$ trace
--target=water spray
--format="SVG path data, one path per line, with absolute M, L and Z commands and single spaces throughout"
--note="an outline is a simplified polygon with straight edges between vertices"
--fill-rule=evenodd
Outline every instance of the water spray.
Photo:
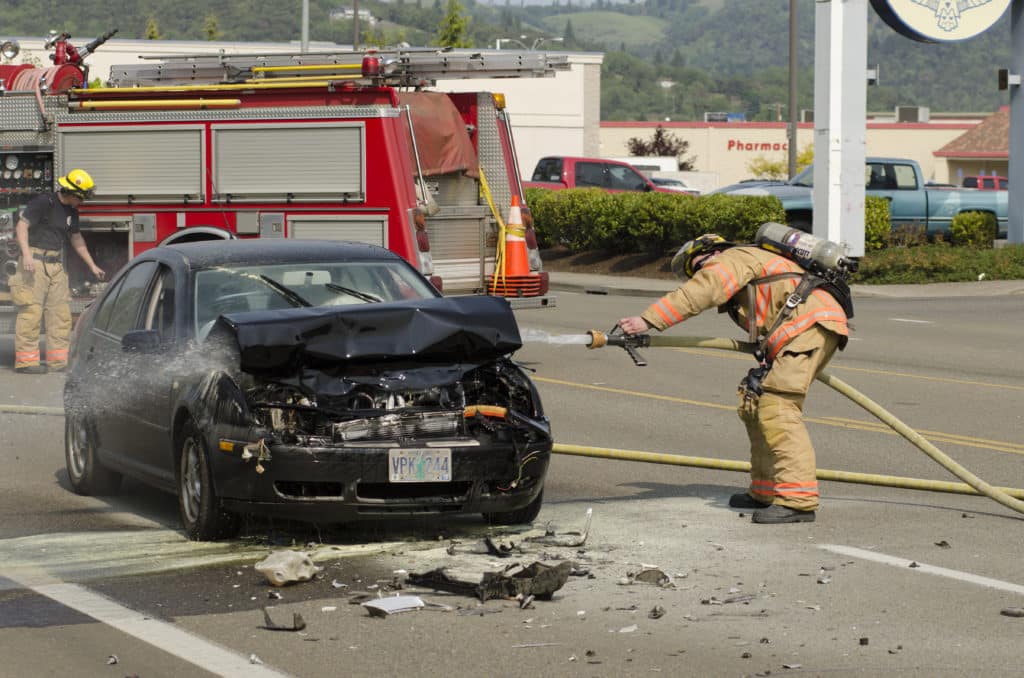
M 815 378 L 843 395 L 890 427 L 975 491 L 1019 513 L 1024 513 L 1024 502 L 1010 495 L 1024 495 L 1020 490 L 996 487 L 979 478 L 929 442 L 924 437 L 869 398 L 838 378 L 822 370 Z M 623 347 L 637 366 L 646 366 L 646 362 L 639 354 L 637 349 L 651 347 L 688 348 L 706 348 L 728 350 L 753 354 L 757 344 L 722 338 L 683 336 L 651 336 L 647 334 L 625 335 L 617 324 L 608 334 L 591 329 L 586 336 L 591 337 L 586 347 L 593 349 L 609 346 Z M 886 483 L 890 486 L 897 486 L 938 491 L 954 491 L 947 488 L 951 484 L 938 481 L 922 481 L 915 479 L 904 479 L 915 483 Z M 568 446 L 562 451 L 557 444 L 553 451 L 562 453 L 584 455 L 578 448 Z M 636 456 L 633 460 L 650 461 Z M 595 454 L 591 456 L 610 456 L 606 454 Z M 868 482 L 860 480 L 853 482 Z

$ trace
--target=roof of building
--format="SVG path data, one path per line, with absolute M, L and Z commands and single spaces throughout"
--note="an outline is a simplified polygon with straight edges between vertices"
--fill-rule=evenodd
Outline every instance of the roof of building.
M 934 156 L 945 157 L 974 158 L 986 157 L 991 158 L 1008 158 L 1009 152 L 1010 112 L 1008 106 L 1004 106 L 971 129 L 934 152 Z

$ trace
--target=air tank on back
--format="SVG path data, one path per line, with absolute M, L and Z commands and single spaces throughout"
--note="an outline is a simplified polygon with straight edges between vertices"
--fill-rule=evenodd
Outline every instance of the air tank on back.
M 776 222 L 766 222 L 759 228 L 755 237 L 755 244 L 768 250 L 776 252 L 793 260 L 803 268 L 819 275 L 844 274 L 857 271 L 857 261 L 846 256 L 845 246 L 812 235 Z

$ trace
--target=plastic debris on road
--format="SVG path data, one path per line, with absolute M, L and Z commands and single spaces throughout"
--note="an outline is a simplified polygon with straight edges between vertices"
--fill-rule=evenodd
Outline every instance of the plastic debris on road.
M 307 553 L 298 551 L 287 550 L 272 553 L 262 560 L 256 563 L 254 567 L 259 572 L 274 586 L 283 586 L 290 583 L 308 581 L 323 569 L 315 565 Z
M 371 616 L 382 617 L 403 612 L 413 611 L 421 609 L 425 607 L 425 603 L 419 596 L 409 595 L 385 597 L 362 603 L 362 605 Z
M 279 624 L 272 619 L 267 609 L 263 607 L 264 623 L 263 629 L 274 631 L 282 631 L 295 632 L 300 631 L 306 628 L 306 624 L 300 613 L 293 613 L 292 626 L 283 625 Z

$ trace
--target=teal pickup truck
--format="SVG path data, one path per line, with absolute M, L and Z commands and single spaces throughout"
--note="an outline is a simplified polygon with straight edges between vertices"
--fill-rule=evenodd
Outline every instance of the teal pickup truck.
M 928 236 L 949 232 L 952 218 L 963 212 L 985 212 L 996 216 L 998 238 L 1006 238 L 1008 206 L 1008 192 L 949 187 L 926 187 L 920 167 L 915 160 L 897 158 L 867 157 L 865 167 L 865 195 L 882 197 L 890 202 L 890 214 L 893 227 L 916 224 L 925 226 Z M 788 182 L 772 181 L 743 182 L 719 189 L 714 192 L 744 195 L 775 195 L 782 202 L 789 225 L 810 232 L 812 221 L 812 209 L 813 167 L 808 167 Z

